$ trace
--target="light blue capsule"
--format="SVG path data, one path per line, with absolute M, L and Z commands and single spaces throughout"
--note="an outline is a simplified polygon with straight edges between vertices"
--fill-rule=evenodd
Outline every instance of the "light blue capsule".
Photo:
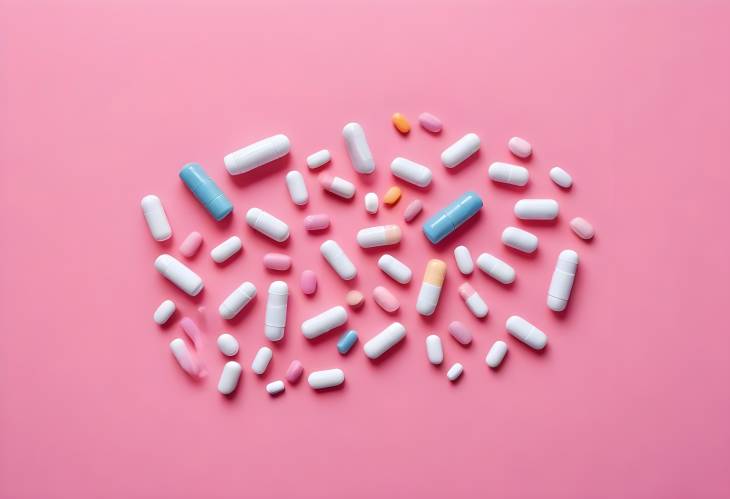
M 233 209 L 233 205 L 217 185 L 205 171 L 202 166 L 196 163 L 189 163 L 182 168 L 179 174 L 180 178 L 192 192 L 198 200 L 209 212 L 218 222 L 226 217 Z
M 477 194 L 468 190 L 445 208 L 436 213 L 425 222 L 422 230 L 431 243 L 436 244 L 453 232 L 482 208 L 483 202 Z
M 348 353 L 357 341 L 358 337 L 356 330 L 349 330 L 342 334 L 337 343 L 337 348 L 340 354 L 344 355 Z

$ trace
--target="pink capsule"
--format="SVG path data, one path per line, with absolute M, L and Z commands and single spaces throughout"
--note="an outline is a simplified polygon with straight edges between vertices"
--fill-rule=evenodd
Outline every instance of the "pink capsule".
M 373 298 L 376 303 L 384 310 L 389 313 L 395 312 L 400 306 L 398 299 L 388 290 L 381 286 L 376 286 L 373 291 Z
M 305 217 L 304 222 L 304 226 L 306 230 L 311 231 L 322 230 L 328 228 L 330 224 L 330 217 L 326 214 L 316 214 Z
M 288 255 L 279 253 L 266 253 L 263 258 L 263 263 L 265 267 L 271 270 L 283 271 L 288 270 L 291 266 L 291 259 Z
M 595 233 L 593 226 L 586 220 L 580 217 L 577 217 L 571 220 L 570 225 L 571 229 L 581 238 L 585 240 L 588 240 L 594 237 Z
M 409 204 L 405 210 L 403 215 L 405 222 L 409 223 L 413 220 L 419 215 L 423 208 L 422 202 L 420 200 L 416 199 Z
M 317 288 L 317 279 L 316 275 L 313 271 L 309 270 L 304 270 L 301 275 L 300 282 L 301 290 L 305 295 L 309 295 L 314 294 Z
M 202 346 L 203 336 L 202 332 L 198 326 L 193 320 L 188 317 L 183 317 L 180 322 L 180 324 L 183 330 L 192 342 L 196 350 Z
M 192 377 L 200 379 L 207 376 L 207 370 L 195 354 L 188 349 L 184 341 L 180 338 L 176 338 L 169 343 L 169 346 L 171 351 L 181 368 Z
M 195 231 L 189 234 L 182 243 L 179 248 L 180 253 L 184 256 L 188 258 L 192 257 L 196 254 L 202 243 L 203 239 L 201 234 Z
M 472 335 L 470 331 L 461 323 L 457 321 L 453 321 L 448 327 L 449 332 L 459 343 L 463 345 L 467 345 L 471 343 L 472 339 Z
M 425 113 L 420 114 L 418 119 L 421 126 L 428 131 L 434 133 L 439 133 L 442 129 L 443 126 L 441 120 L 437 117 L 427 112 L 423 112 Z
M 298 382 L 302 375 L 303 371 L 303 366 L 299 360 L 293 360 L 290 364 L 287 370 L 285 377 L 289 383 L 294 384 Z
M 516 156 L 524 159 L 529 157 L 532 152 L 532 148 L 529 142 L 524 139 L 517 137 L 512 137 L 508 143 L 508 147 L 512 154 Z

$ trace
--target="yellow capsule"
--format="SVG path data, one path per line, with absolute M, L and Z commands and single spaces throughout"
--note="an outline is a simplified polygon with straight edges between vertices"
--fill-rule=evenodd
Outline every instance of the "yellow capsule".
M 401 196 L 401 190 L 398 186 L 394 186 L 390 188 L 385 194 L 383 200 L 384 204 L 389 205 L 395 205 L 399 200 Z
M 403 134 L 408 134 L 411 128 L 410 124 L 404 115 L 400 113 L 396 113 L 392 115 L 392 121 L 396 129 Z

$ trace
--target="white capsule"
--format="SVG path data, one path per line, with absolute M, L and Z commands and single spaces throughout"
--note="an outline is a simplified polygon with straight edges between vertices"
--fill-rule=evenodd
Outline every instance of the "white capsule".
M 344 382 L 345 378 L 344 372 L 340 369 L 328 369 L 330 370 L 313 371 L 308 377 L 308 384 L 314 389 L 325 389 L 341 385 Z
M 463 283 L 459 288 L 459 293 L 467 306 L 476 318 L 484 318 L 488 313 L 488 307 L 485 302 L 472 286 L 468 283 Z
M 272 215 L 258 208 L 250 208 L 246 215 L 246 220 L 249 226 L 270 238 L 278 242 L 282 242 L 289 238 L 289 227 L 286 223 Z
M 480 138 L 474 133 L 469 133 L 443 151 L 441 158 L 442 164 L 448 168 L 452 168 L 460 164 L 479 150 L 480 146 Z
M 338 244 L 332 240 L 326 240 L 320 247 L 321 254 L 340 277 L 344 280 L 352 280 L 357 274 L 357 269 Z
M 215 247 L 210 252 L 211 258 L 217 263 L 223 263 L 242 249 L 242 242 L 240 238 L 236 236 L 232 236 Z
M 517 218 L 524 220 L 553 220 L 558 216 L 559 208 L 557 201 L 550 199 L 523 199 L 516 202 L 514 209 L 514 213 Z
M 572 185 L 572 178 L 570 174 L 560 167 L 556 166 L 551 169 L 549 173 L 550 177 L 554 183 L 563 188 L 570 188 Z
M 364 130 L 360 124 L 352 122 L 345 125 L 342 132 L 353 167 L 358 172 L 364 174 L 371 174 L 375 169 L 375 162 L 366 139 Z
M 532 253 L 538 248 L 538 238 L 534 234 L 512 226 L 505 228 L 502 234 L 502 241 L 505 245 L 526 253 Z
M 436 259 L 431 259 L 427 264 L 421 288 L 417 300 L 416 309 L 420 315 L 429 316 L 433 314 L 439 301 L 440 295 L 446 272 L 446 265 L 443 261 Z
M 250 282 L 247 281 L 243 283 L 224 300 L 219 307 L 219 314 L 225 319 L 232 319 L 253 299 L 256 294 L 256 287 Z
M 258 351 L 252 363 L 251 367 L 254 372 L 259 375 L 263 374 L 266 370 L 273 356 L 273 353 L 271 349 L 267 347 L 261 347 Z
M 534 349 L 539 350 L 544 348 L 548 339 L 545 333 L 541 331 L 524 319 L 518 316 L 510 316 L 506 322 L 506 330 L 513 336 Z
M 175 303 L 171 300 L 167 299 L 162 302 L 155 311 L 153 315 L 153 319 L 156 324 L 160 325 L 164 325 L 174 313 L 176 309 Z
M 265 334 L 266 338 L 272 341 L 279 341 L 284 337 L 287 313 L 288 291 L 288 287 L 286 283 L 282 281 L 273 281 L 269 287 L 265 318 Z
M 464 370 L 462 364 L 458 363 L 454 363 L 450 368 L 447 373 L 447 378 L 452 382 L 457 380 L 462 374 Z
M 326 148 L 309 155 L 306 159 L 306 161 L 308 168 L 313 170 L 319 168 L 327 163 L 331 160 L 331 156 L 330 152 Z
M 301 325 L 301 331 L 305 338 L 312 339 L 318 337 L 327 332 L 338 327 L 346 322 L 348 318 L 348 314 L 345 308 L 341 306 L 335 306 L 305 321 Z
M 470 253 L 468 249 L 464 246 L 459 246 L 454 249 L 454 255 L 457 266 L 460 272 L 464 275 L 469 275 L 473 272 L 474 266 L 472 258 Z
M 266 385 L 266 391 L 271 395 L 277 395 L 285 390 L 285 383 L 281 380 L 276 380 Z
M 382 355 L 402 340 L 406 335 L 406 329 L 400 322 L 394 322 L 364 344 L 363 349 L 366 356 L 371 359 L 376 359 Z
M 202 279 L 193 271 L 178 260 L 167 254 L 162 254 L 156 258 L 154 265 L 156 269 L 165 277 L 179 288 L 189 295 L 194 296 L 198 295 L 204 286 Z
M 307 204 L 309 197 L 308 191 L 302 175 L 299 171 L 294 170 L 287 172 L 286 179 L 286 184 L 293 203 L 300 206 Z
M 386 274 L 396 281 L 402 284 L 406 284 L 412 280 L 412 272 L 410 268 L 394 257 L 388 254 L 383 254 L 378 261 L 378 267 Z
M 574 250 L 565 250 L 560 253 L 557 261 L 548 292 L 547 301 L 547 305 L 551 310 L 559 312 L 565 309 L 569 300 L 576 273 L 579 260 L 578 255 Z
M 321 173 L 318 178 L 320 184 L 325 190 L 345 199 L 349 199 L 353 197 L 356 191 L 355 185 L 352 183 L 340 177 L 331 175 L 327 173 Z
M 282 134 L 278 134 L 261 140 L 229 154 L 224 157 L 224 164 L 229 174 L 236 175 L 244 173 L 282 157 L 289 153 L 290 147 L 290 142 L 287 136 Z
M 488 253 L 482 253 L 477 259 L 477 265 L 483 272 L 504 284 L 509 284 L 514 282 L 516 275 L 515 270 L 510 265 Z
M 242 370 L 241 366 L 238 362 L 230 361 L 225 364 L 220 376 L 218 386 L 218 391 L 224 395 L 229 395 L 235 391 L 239 382 Z
M 488 366 L 495 369 L 501 364 L 504 358 L 508 351 L 508 346 L 504 341 L 498 340 L 492 346 L 486 356 L 485 361 Z
M 157 241 L 164 241 L 168 239 L 172 236 L 172 230 L 160 199 L 154 195 L 148 195 L 142 198 L 141 203 L 142 210 L 152 237 Z
M 377 194 L 373 192 L 370 192 L 365 195 L 364 200 L 364 205 L 366 210 L 369 214 L 373 214 L 377 213 L 379 204 L 379 200 Z
M 430 169 L 425 166 L 402 157 L 396 157 L 391 164 L 391 171 L 394 176 L 419 187 L 426 187 L 432 182 L 432 173 Z
M 239 351 L 239 344 L 235 337 L 228 333 L 224 333 L 219 335 L 217 339 L 217 345 L 219 350 L 223 355 L 231 357 L 236 355 Z
M 443 361 L 444 356 L 442 344 L 440 337 L 434 334 L 430 334 L 426 339 L 426 345 L 427 357 L 430 363 L 434 365 L 440 365 Z
M 402 236 L 402 231 L 398 225 L 385 225 L 366 228 L 359 231 L 356 238 L 359 245 L 363 248 L 368 248 L 392 245 L 399 243 Z
M 493 181 L 518 186 L 522 186 L 526 185 L 529 179 L 529 173 L 527 169 L 521 166 L 500 162 L 496 162 L 491 164 L 488 170 L 488 175 Z

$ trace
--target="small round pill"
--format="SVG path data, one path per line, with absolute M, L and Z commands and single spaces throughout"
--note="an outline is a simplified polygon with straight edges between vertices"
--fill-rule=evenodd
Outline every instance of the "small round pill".
M 217 339 L 217 345 L 219 350 L 223 355 L 228 356 L 234 356 L 238 353 L 239 349 L 239 344 L 237 340 L 231 334 L 227 333 L 222 333 Z
M 377 213 L 378 209 L 379 200 L 377 194 L 373 192 L 370 192 L 365 195 L 364 200 L 364 205 L 366 210 L 369 214 L 373 214 Z
M 354 330 L 349 330 L 341 335 L 337 343 L 337 347 L 339 354 L 343 355 L 347 354 L 352 348 L 358 340 L 358 333 Z
M 511 153 L 516 156 L 524 159 L 529 157 L 532 153 L 532 148 L 530 143 L 524 139 L 517 137 L 512 137 L 508 143 L 508 147 Z
M 418 120 L 420 125 L 426 130 L 433 133 L 438 133 L 442 130 L 443 126 L 442 122 L 439 118 L 432 114 L 427 112 L 422 112 L 419 116 Z
M 314 294 L 317 288 L 317 279 L 316 275 L 313 271 L 309 270 L 304 270 L 301 275 L 300 282 L 301 290 L 305 295 L 309 295 Z
M 358 308 L 363 304 L 364 300 L 364 295 L 360 291 L 354 290 L 350 290 L 346 295 L 346 301 L 349 306 L 353 308 Z
M 469 275 L 473 272 L 474 266 L 472 258 L 470 253 L 468 249 L 464 246 L 459 246 L 454 249 L 454 255 L 457 266 L 460 272 L 464 275 Z
M 276 380 L 266 385 L 266 390 L 269 394 L 273 396 L 279 394 L 285 390 L 285 383 L 281 380 Z
M 175 303 L 171 300 L 167 299 L 160 304 L 155 311 L 153 315 L 153 319 L 155 323 L 161 326 L 165 324 L 174 313 L 176 309 Z
M 447 373 L 447 378 L 452 382 L 457 380 L 462 374 L 464 370 L 462 364 L 458 363 L 454 363 L 450 368 Z
M 580 217 L 576 217 L 571 220 L 570 226 L 574 233 L 584 240 L 588 240 L 593 238 L 595 234 L 595 231 L 592 225 L 586 220 Z
M 331 160 L 331 156 L 330 152 L 326 148 L 309 155 L 306 159 L 306 161 L 308 168 L 313 170 L 319 168 L 327 163 Z
M 391 118 L 393 124 L 397 130 L 403 134 L 409 133 L 411 126 L 406 117 L 400 113 L 394 113 Z
M 180 253 L 184 256 L 188 258 L 192 257 L 196 254 L 202 243 L 203 239 L 201 234 L 195 231 L 189 234 L 182 243 L 179 248 Z
M 291 257 L 285 254 L 279 253 L 266 253 L 263 258 L 263 263 L 266 268 L 272 270 L 284 271 L 289 269 L 291 266 Z
M 409 204 L 403 213 L 403 217 L 406 222 L 409 223 L 415 219 L 421 212 L 423 208 L 423 204 L 420 200 L 416 199 Z
M 401 190 L 398 186 L 390 187 L 383 197 L 384 204 L 391 206 L 397 203 L 401 197 Z
M 443 361 L 444 356 L 442 344 L 440 338 L 434 334 L 430 334 L 426 339 L 426 345 L 427 357 L 430 363 L 434 365 L 440 365 Z
M 549 175 L 553 182 L 559 186 L 566 189 L 572 187 L 572 178 L 570 174 L 563 169 L 557 166 L 555 166 L 550 170 Z

